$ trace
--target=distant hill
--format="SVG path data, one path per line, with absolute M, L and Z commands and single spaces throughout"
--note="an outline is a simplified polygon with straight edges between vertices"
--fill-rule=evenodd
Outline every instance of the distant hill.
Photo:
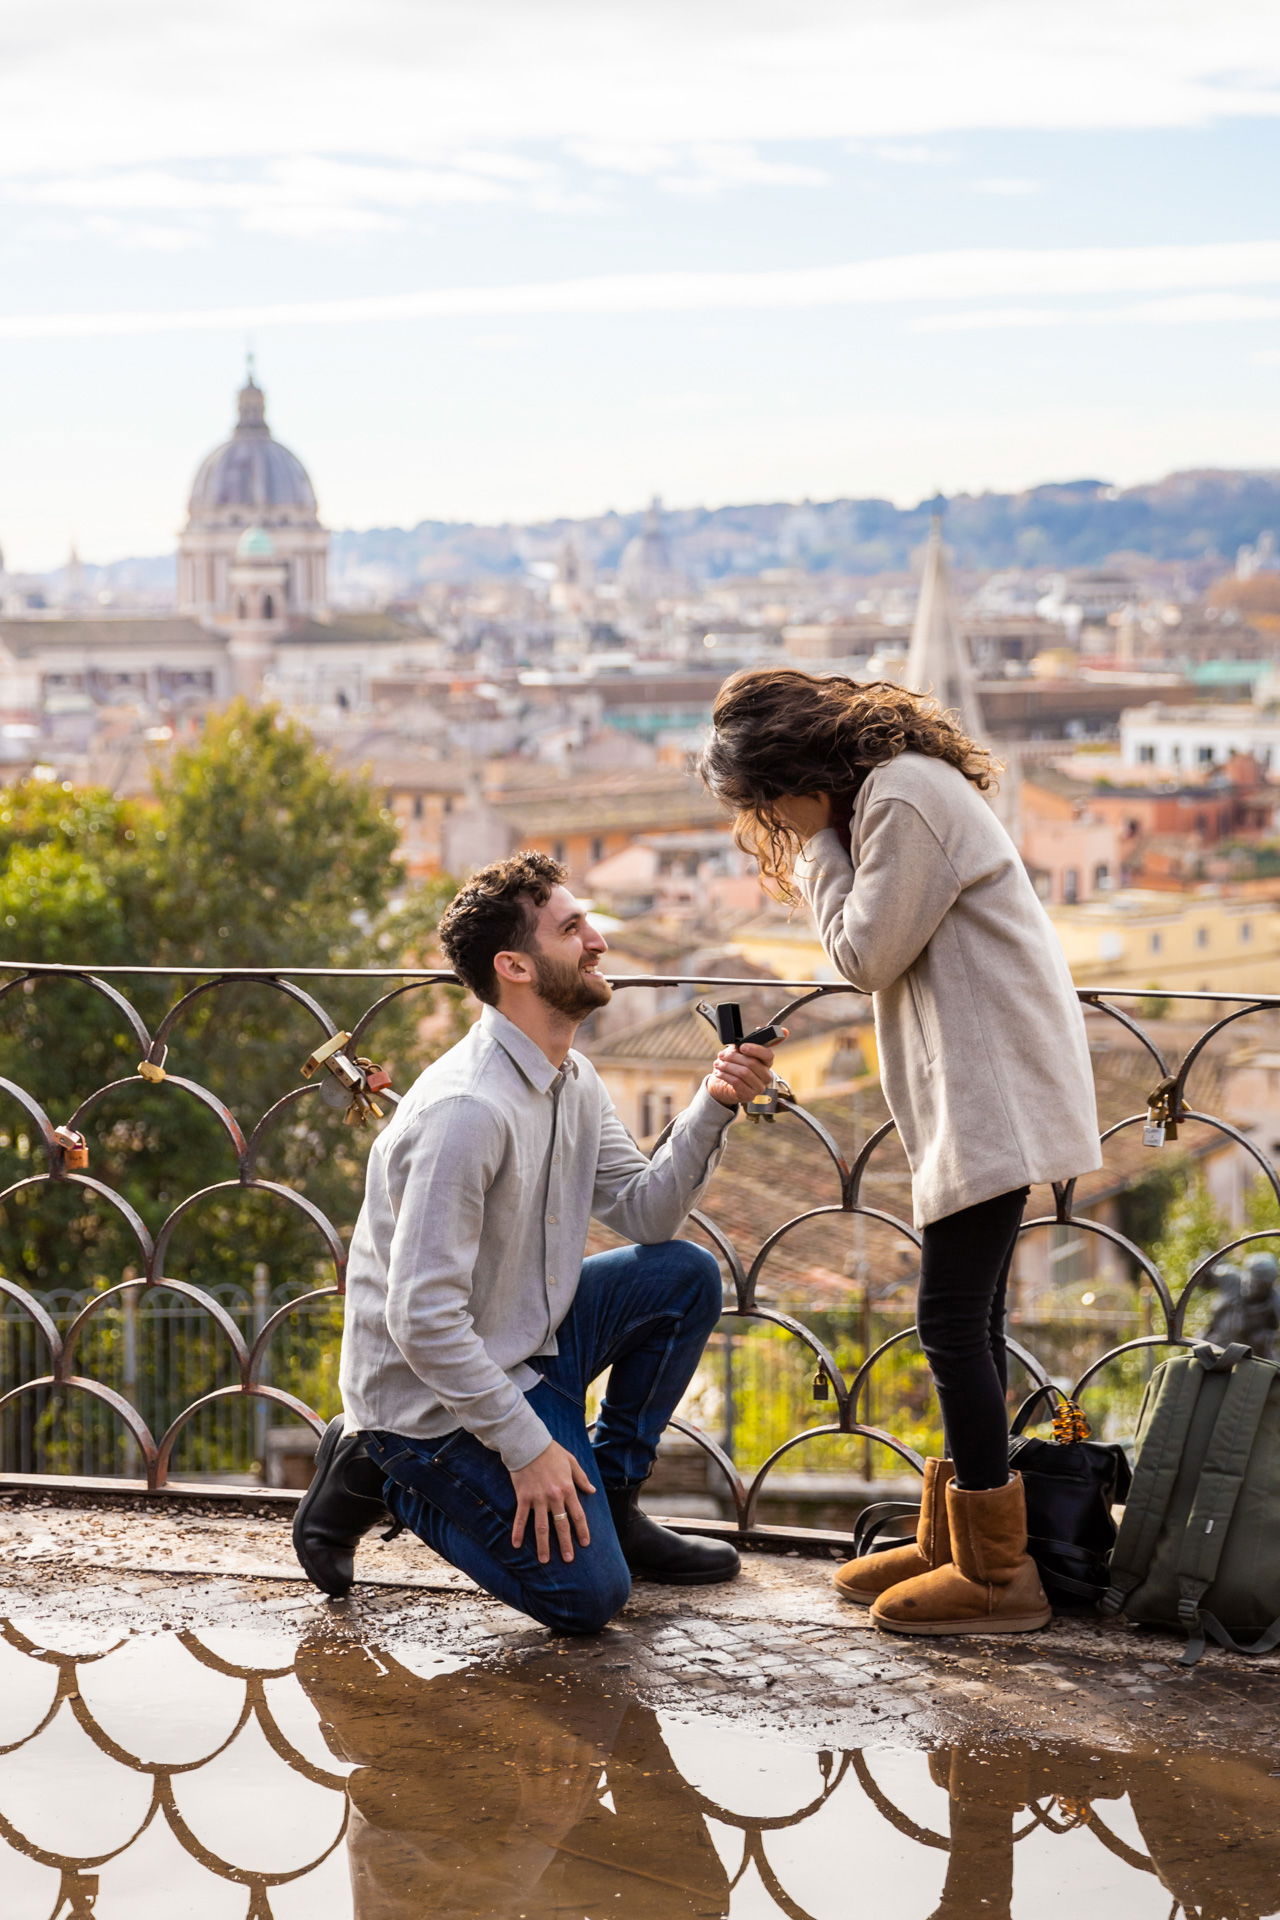
M 1123 552 L 1169 561 L 1234 560 L 1237 550 L 1270 530 L 1280 536 L 1280 469 L 1266 472 L 1191 471 L 1125 490 L 1095 478 L 1047 485 L 1014 494 L 957 495 L 945 503 L 947 540 L 960 566 L 981 569 L 1094 567 Z M 695 579 L 712 579 L 784 566 L 815 572 L 866 574 L 906 571 L 927 533 L 933 500 L 905 509 L 875 498 L 673 509 L 664 514 L 664 527 L 677 563 Z M 375 566 L 420 580 L 449 580 L 519 573 L 531 560 L 552 558 L 571 530 L 592 566 L 612 569 L 644 518 L 640 511 L 519 526 L 482 526 L 427 520 L 410 529 L 373 529 L 334 535 L 334 568 Z
M 1045 570 L 1099 566 L 1118 554 L 1142 555 L 1161 561 L 1233 563 L 1238 548 L 1271 531 L 1280 547 L 1280 474 L 1276 471 L 1195 470 L 1123 490 L 1095 478 L 1045 485 L 1015 494 L 958 495 L 945 502 L 947 541 L 961 567 L 985 571 L 1010 568 Z M 786 566 L 813 573 L 862 574 L 905 572 L 927 533 L 933 500 L 906 509 L 872 498 L 673 509 L 663 521 L 676 563 L 693 579 L 711 580 Z M 424 583 L 519 575 L 531 562 L 553 559 L 571 531 L 590 565 L 603 571 L 615 567 L 626 543 L 640 528 L 644 514 L 638 511 L 520 525 L 489 525 L 431 520 L 412 527 L 345 530 L 333 535 L 333 578 L 366 570 L 402 592 Z M 172 592 L 173 561 L 166 557 L 85 568 L 86 582 L 94 592 L 116 589 L 123 596 Z

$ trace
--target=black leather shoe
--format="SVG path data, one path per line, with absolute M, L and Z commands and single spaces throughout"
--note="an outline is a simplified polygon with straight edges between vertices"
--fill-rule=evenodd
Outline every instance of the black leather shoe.
M 740 1557 L 730 1542 L 680 1534 L 658 1524 L 638 1506 L 639 1486 L 607 1489 L 605 1492 L 626 1563 L 634 1578 L 679 1585 L 711 1584 L 731 1580 L 740 1572 Z
M 354 1551 L 365 1534 L 391 1518 L 382 1497 L 385 1478 L 367 1455 L 358 1435 L 344 1435 L 342 1416 L 335 1416 L 326 1428 L 317 1453 L 313 1479 L 298 1505 L 293 1524 L 293 1541 L 298 1558 L 309 1580 L 332 1598 L 342 1597 L 350 1590 L 354 1579 Z

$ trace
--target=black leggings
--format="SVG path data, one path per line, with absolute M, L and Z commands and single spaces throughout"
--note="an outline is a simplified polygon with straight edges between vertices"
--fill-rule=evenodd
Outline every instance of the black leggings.
M 956 1484 L 969 1490 L 1003 1486 L 1008 1480 L 1007 1361 L 1004 1330 L 1007 1278 L 1029 1189 L 1023 1188 L 982 1202 L 932 1223 L 923 1230 L 917 1324 L 921 1343 L 933 1374 L 941 1406 L 948 1455 L 954 1463 Z

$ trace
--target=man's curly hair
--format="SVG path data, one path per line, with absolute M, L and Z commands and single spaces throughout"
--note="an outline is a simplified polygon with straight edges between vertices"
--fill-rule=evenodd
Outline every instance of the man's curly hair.
M 487 1005 L 498 1004 L 498 980 L 493 963 L 497 953 L 508 950 L 527 952 L 533 947 L 537 910 L 547 902 L 555 886 L 565 882 L 568 870 L 559 862 L 539 851 L 525 850 L 480 869 L 466 881 L 440 919 L 438 934 L 443 953 L 463 984 Z

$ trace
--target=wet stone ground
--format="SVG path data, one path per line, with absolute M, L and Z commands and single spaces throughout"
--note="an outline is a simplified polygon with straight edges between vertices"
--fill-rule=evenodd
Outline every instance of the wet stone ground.
M 827 1563 L 751 1554 L 737 1583 L 694 1593 L 642 1587 L 613 1628 L 593 1640 L 555 1639 L 484 1595 L 409 1539 L 367 1548 L 352 1599 L 327 1604 L 297 1576 L 284 1514 L 62 1505 L 6 1496 L 0 1502 L 0 1906 L 4 1920 L 294 1920 L 443 1920 L 680 1916 L 1030 1916 L 1048 1912 L 1234 1920 L 1280 1914 L 1280 1655 L 1252 1663 L 1212 1650 L 1193 1672 L 1179 1667 L 1174 1637 L 1073 1618 L 1028 1638 L 915 1641 L 883 1637 L 831 1592 Z

